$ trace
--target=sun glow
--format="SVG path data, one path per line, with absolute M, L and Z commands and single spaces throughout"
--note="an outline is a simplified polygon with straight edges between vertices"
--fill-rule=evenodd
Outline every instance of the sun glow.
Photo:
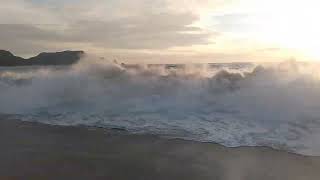
M 303 1 L 279 0 L 280 1 L 272 0 L 255 3 L 253 16 L 249 16 L 247 20 L 251 27 L 252 32 L 251 32 L 255 39 L 267 42 L 283 48 L 287 48 L 299 52 L 304 53 L 306 56 L 314 58 L 320 58 L 320 23 L 318 20 L 320 16 L 320 12 L 317 8 L 320 7 L 320 1 L 313 1 L 309 0 Z
M 253 52 L 252 49 L 264 49 L 263 46 L 267 49 L 279 49 L 279 51 L 270 51 L 270 56 L 281 57 L 294 57 L 305 60 L 320 60 L 320 20 L 319 22 L 320 14 L 319 8 L 320 6 L 320 1 L 314 0 L 239 0 L 230 7 L 220 12 L 212 12 L 208 11 L 203 13 L 200 24 L 202 27 L 206 27 L 212 30 L 217 30 L 226 36 L 222 39 L 234 39 L 226 46 L 224 46 L 225 49 L 229 49 L 233 47 L 232 44 L 240 49 L 244 51 Z M 217 42 L 220 38 L 215 38 L 216 45 L 222 46 L 227 42 Z

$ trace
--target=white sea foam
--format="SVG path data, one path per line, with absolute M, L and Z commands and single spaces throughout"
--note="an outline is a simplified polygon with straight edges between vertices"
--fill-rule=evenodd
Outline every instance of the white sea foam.
M 267 67 L 263 66 L 256 67 L 239 65 L 235 68 L 231 66 L 201 67 L 187 66 L 183 68 L 168 69 L 159 66 L 155 67 L 125 68 L 117 64 L 88 57 L 72 67 L 40 67 L 4 68 L 0 69 L 0 113 L 12 115 L 23 120 L 62 125 L 83 125 L 107 127 L 119 127 L 124 128 L 134 133 L 149 133 L 200 141 L 215 142 L 231 147 L 242 146 L 267 146 L 307 155 L 320 155 L 320 81 L 317 73 L 319 66 L 314 64 L 310 65 L 289 62 Z

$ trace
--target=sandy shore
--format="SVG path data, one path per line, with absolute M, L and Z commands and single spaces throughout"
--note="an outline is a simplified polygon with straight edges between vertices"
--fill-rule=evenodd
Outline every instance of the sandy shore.
M 138 135 L 131 135 L 122 131 L 82 127 L 65 127 L 53 126 L 10 120 L 0 120 L 0 138 L 1 148 L 0 159 L 0 179 L 99 179 L 122 180 L 166 180 L 170 179 L 175 180 L 201 179 L 243 180 L 320 180 L 320 157 L 307 157 L 265 148 L 226 148 L 221 145 L 179 140 L 170 140 L 154 136 Z

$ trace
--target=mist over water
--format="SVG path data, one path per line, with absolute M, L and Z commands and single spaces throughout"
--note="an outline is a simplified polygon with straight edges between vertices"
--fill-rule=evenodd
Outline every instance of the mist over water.
M 216 142 L 230 147 L 245 146 L 266 146 L 307 155 L 320 155 L 320 91 L 319 66 L 290 62 L 267 66 L 262 66 L 234 64 L 213 67 L 188 65 L 184 68 L 166 68 L 160 66 L 133 68 L 125 68 L 117 64 L 103 60 L 88 57 L 71 67 L 34 67 L 0 68 L 0 114 L 7 117 L 58 125 L 72 126 L 77 125 L 124 128 L 133 133 L 145 133 L 208 142 Z

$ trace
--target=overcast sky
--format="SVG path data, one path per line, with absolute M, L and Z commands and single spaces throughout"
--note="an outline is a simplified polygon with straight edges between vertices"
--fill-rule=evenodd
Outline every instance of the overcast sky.
M 311 20 L 318 17 L 317 9 L 311 9 L 318 4 L 310 4 L 311 0 L 306 0 L 302 3 L 290 4 L 289 0 L 278 1 L 274 0 L 265 1 L 259 0 L 148 0 L 1 0 L 0 11 L 0 49 L 5 49 L 22 56 L 32 56 L 43 51 L 82 50 L 105 57 L 127 62 L 165 63 L 170 62 L 215 62 L 238 61 L 268 61 L 283 60 L 294 57 L 304 59 L 317 57 L 319 41 L 318 34 L 320 27 L 312 25 L 319 22 Z

